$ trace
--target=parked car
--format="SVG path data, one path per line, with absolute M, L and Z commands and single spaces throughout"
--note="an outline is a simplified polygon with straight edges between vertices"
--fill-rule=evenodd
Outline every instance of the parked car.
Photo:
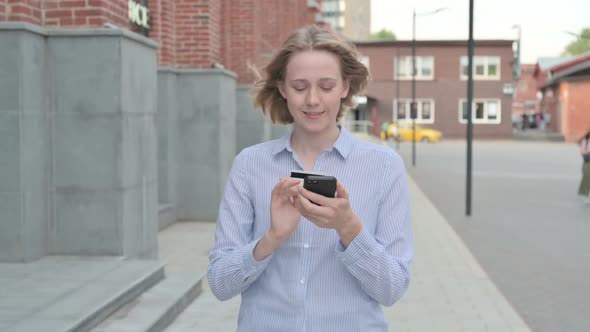
M 387 126 L 384 125 L 380 135 L 382 140 L 393 139 L 403 141 L 412 141 L 413 137 L 413 128 L 412 123 L 407 123 L 391 123 Z M 434 129 L 426 128 L 416 125 L 416 141 L 428 142 L 432 143 L 439 142 L 442 136 L 442 132 Z

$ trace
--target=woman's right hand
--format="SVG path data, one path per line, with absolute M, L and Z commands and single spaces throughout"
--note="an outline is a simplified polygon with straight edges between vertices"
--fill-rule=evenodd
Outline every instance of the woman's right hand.
M 271 224 L 270 228 L 256 245 L 253 251 L 254 258 L 258 261 L 260 261 L 272 254 L 292 233 L 298 226 L 302 216 L 296 206 L 297 202 L 298 188 L 301 180 L 288 177 L 283 177 L 273 189 L 271 195 Z
M 275 187 L 273 188 L 271 196 L 271 225 L 269 232 L 272 237 L 281 242 L 287 239 L 298 226 L 301 218 L 301 215 L 295 204 L 297 199 L 299 185 L 301 180 L 289 177 L 282 177 Z

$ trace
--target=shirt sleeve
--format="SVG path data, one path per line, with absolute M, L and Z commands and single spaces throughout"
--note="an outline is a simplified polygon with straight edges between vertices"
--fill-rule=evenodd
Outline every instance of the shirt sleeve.
M 243 150 L 236 158 L 231 169 L 221 203 L 215 233 L 215 240 L 209 256 L 208 280 L 212 293 L 221 301 L 227 300 L 243 292 L 262 274 L 272 256 L 272 254 L 261 261 L 257 261 L 253 255 L 254 248 L 260 239 L 253 238 L 254 210 L 248 185 L 246 167 L 247 159 Z
M 353 276 L 358 279 L 364 291 L 371 297 L 383 305 L 390 306 L 397 302 L 405 293 L 409 285 L 410 279 L 410 265 L 414 252 L 412 239 L 411 218 L 407 182 L 404 165 L 400 158 L 396 156 L 385 169 L 396 171 L 383 173 L 385 177 L 380 198 L 377 225 L 374 235 L 364 228 L 345 249 L 340 240 L 336 247 L 337 254 L 339 258 Z

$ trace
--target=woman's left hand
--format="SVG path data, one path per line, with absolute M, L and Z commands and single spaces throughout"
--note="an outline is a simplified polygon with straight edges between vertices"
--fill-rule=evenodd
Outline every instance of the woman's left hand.
M 331 198 L 317 194 L 306 189 L 301 186 L 299 188 L 299 194 L 296 206 L 303 216 L 321 228 L 326 228 L 335 229 L 338 233 L 344 245 L 347 246 L 358 234 L 362 229 L 362 224 L 360 220 L 352 210 L 349 201 L 349 196 L 344 187 L 338 181 L 336 189 L 336 198 Z M 318 204 L 314 204 L 312 201 Z

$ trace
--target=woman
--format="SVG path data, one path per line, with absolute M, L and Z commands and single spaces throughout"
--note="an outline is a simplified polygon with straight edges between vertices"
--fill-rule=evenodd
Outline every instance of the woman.
M 586 204 L 590 204 L 590 196 L 589 198 L 590 190 L 590 129 L 583 138 L 579 142 L 580 150 L 583 160 L 582 173 L 582 177 L 579 188 L 578 195 L 585 196 L 584 200 Z
M 352 97 L 367 87 L 368 71 L 359 61 L 355 47 L 314 26 L 297 30 L 284 43 L 276 55 L 265 68 L 264 77 L 257 85 L 256 104 L 274 123 L 293 124 L 292 132 L 280 139 L 246 148 L 235 158 L 220 207 L 214 245 L 211 251 L 208 278 L 212 292 L 219 300 L 227 300 L 241 293 L 242 300 L 238 322 L 238 331 L 388 331 L 381 305 L 392 305 L 399 300 L 408 288 L 410 277 L 410 263 L 413 253 L 406 175 L 402 160 L 392 149 L 360 140 L 339 125 L 338 121 L 352 104 Z M 300 180 L 288 177 L 292 169 L 335 176 L 338 180 L 335 198 L 320 196 L 299 186 Z

